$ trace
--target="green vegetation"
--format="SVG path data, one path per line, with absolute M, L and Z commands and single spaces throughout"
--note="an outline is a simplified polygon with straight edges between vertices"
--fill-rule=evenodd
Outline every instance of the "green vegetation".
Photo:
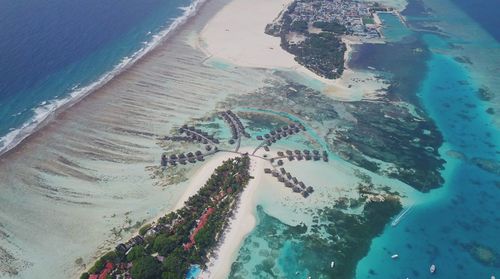
M 107 262 L 118 264 L 132 263 L 130 273 L 134 279 L 166 278 L 184 278 L 190 266 L 194 264 L 205 265 L 208 259 L 207 254 L 215 248 L 229 219 L 241 193 L 251 178 L 249 171 L 250 160 L 248 156 L 243 156 L 225 161 L 216 169 L 210 178 L 197 194 L 189 198 L 184 207 L 160 218 L 155 226 L 144 226 L 139 233 L 146 236 L 143 243 L 134 245 L 125 257 L 124 252 L 110 252 L 97 261 L 95 265 L 86 273 L 82 274 L 82 277 L 101 272 Z M 121 269 L 124 265 L 119 268 L 115 268 L 115 272 L 123 273 L 127 270 Z M 153 233 L 147 233 L 150 229 L 158 230 Z M 204 217 L 204 226 L 199 225 Z
M 135 260 L 132 267 L 131 272 L 132 278 L 137 279 L 155 279 L 159 277 L 161 273 L 161 265 L 156 259 L 151 256 L 145 256 Z
M 294 21 L 290 26 L 290 31 L 296 32 L 300 32 L 303 33 L 307 32 L 308 28 L 308 23 L 305 21 Z
M 345 34 L 347 31 L 346 27 L 334 21 L 328 22 L 320 21 L 318 21 L 313 23 L 313 26 L 320 29 L 325 32 L 331 32 L 339 34 Z
M 305 66 L 312 71 L 321 76 L 332 79 L 340 77 L 344 69 L 344 52 L 346 51 L 346 47 L 338 37 L 332 33 L 323 32 L 319 34 L 311 34 L 302 42 L 298 44 L 289 44 L 285 45 L 285 49 L 296 56 L 296 61 Z
M 363 24 L 367 25 L 365 24 L 375 24 L 375 22 L 373 18 L 373 17 L 364 16 L 364 17 L 362 18 Z
M 140 228 L 139 233 L 139 235 L 144 236 L 149 229 L 151 228 L 151 224 L 148 224 L 144 225 L 144 226 Z
M 266 26 L 266 33 L 281 38 L 281 46 L 288 52 L 294 55 L 297 62 L 320 76 L 330 79 L 338 78 L 342 75 L 344 68 L 344 53 L 346 49 L 345 45 L 341 40 L 339 36 L 347 32 L 346 27 L 333 21 L 329 22 L 319 21 L 312 23 L 314 27 L 321 28 L 322 33 L 318 34 L 309 33 L 308 28 L 309 22 L 302 20 L 293 20 L 290 15 L 296 7 L 297 2 L 295 1 L 290 4 L 288 8 L 284 13 L 280 22 Z M 299 33 L 306 39 L 298 43 L 288 41 L 288 35 L 292 32 Z

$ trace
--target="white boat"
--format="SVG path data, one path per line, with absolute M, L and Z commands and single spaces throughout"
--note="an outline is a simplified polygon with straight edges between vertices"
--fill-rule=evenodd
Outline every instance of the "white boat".
M 436 271 L 436 267 L 433 263 L 430 267 L 430 269 L 429 269 L 431 274 L 434 274 Z
M 398 254 L 394 254 L 390 257 L 393 259 L 396 259 L 400 256 Z
M 334 268 L 335 264 L 335 262 L 333 260 L 331 263 L 331 268 Z
M 409 207 L 402 212 L 395 218 L 391 224 L 391 226 L 395 227 L 396 226 L 397 226 L 403 217 L 411 210 L 413 206 L 411 206 Z

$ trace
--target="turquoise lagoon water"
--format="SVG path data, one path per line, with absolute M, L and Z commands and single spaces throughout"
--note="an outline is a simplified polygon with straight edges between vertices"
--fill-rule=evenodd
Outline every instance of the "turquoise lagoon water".
M 492 275 L 499 276 L 500 264 L 500 205 L 499 176 L 476 167 L 469 159 L 478 157 L 498 162 L 500 158 L 498 147 L 500 132 L 493 122 L 495 116 L 485 112 L 490 105 L 478 98 L 476 92 L 482 85 L 476 78 L 480 73 L 472 75 L 471 68 L 454 60 L 448 49 L 455 43 L 472 44 L 481 42 L 467 41 L 462 37 L 442 36 L 408 30 L 404 25 L 395 21 L 398 17 L 385 13 L 381 18 L 388 26 L 383 33 L 390 42 L 415 41 L 425 49 L 414 51 L 427 51 L 424 74 L 416 75 L 412 89 L 417 95 L 419 103 L 436 123 L 446 142 L 439 151 L 447 163 L 442 173 L 446 181 L 444 186 L 420 197 L 416 200 L 412 209 L 395 228 L 387 225 L 383 233 L 373 241 L 368 255 L 359 262 L 356 271 L 356 278 L 430 278 L 429 265 L 436 264 L 438 271 L 432 278 L 488 278 Z M 307 270 L 301 264 L 305 257 L 313 257 L 324 263 L 320 251 L 313 255 L 306 255 L 300 242 L 292 237 L 285 240 L 275 236 L 290 228 L 273 217 L 266 214 L 266 204 L 257 210 L 259 223 L 242 245 L 240 255 L 246 257 L 243 269 L 247 270 L 247 278 L 259 277 L 253 271 L 259 270 L 261 275 L 271 266 L 277 266 L 274 271 L 287 278 L 307 278 Z M 458 8 L 450 2 L 441 0 L 439 4 L 447 9 L 434 11 L 433 18 L 428 22 L 457 20 L 450 11 Z M 484 248 L 496 257 L 489 262 L 480 261 L 474 252 L 477 247 Z M 420 24 L 427 19 L 420 12 L 418 17 L 407 16 L 408 21 L 418 20 Z M 463 160 L 449 155 L 449 151 L 463 154 Z M 421 63 L 415 63 L 414 71 L 422 71 Z M 494 64 L 500 57 L 493 57 L 491 68 L 496 68 Z M 392 254 L 400 254 L 397 260 L 390 259 Z M 470 24 L 477 28 L 482 28 L 471 19 Z M 498 42 L 493 47 L 500 48 Z M 420 5 L 411 5 L 420 9 Z M 482 51 L 488 51 L 489 45 Z M 268 262 L 273 258 L 278 260 Z
M 480 157 L 498 162 L 499 158 L 498 144 L 500 138 L 499 129 L 492 124 L 493 116 L 486 113 L 487 104 L 479 100 L 476 93 L 480 86 L 472 77 L 469 69 L 445 53 L 449 42 L 457 42 L 462 38 L 444 37 L 433 35 L 425 35 L 421 38 L 432 53 L 427 63 L 427 73 L 418 91 L 423 106 L 436 123 L 443 135 L 446 142 L 439 152 L 448 162 L 444 174 L 446 182 L 443 188 L 432 192 L 420 202 L 403 220 L 400 225 L 394 228 L 388 226 L 382 236 L 374 240 L 369 254 L 359 264 L 357 270 L 357 278 L 427 278 L 429 265 L 433 263 L 439 268 L 434 278 L 488 278 L 492 275 L 498 276 L 500 268 L 498 256 L 500 252 L 500 230 L 499 219 L 500 195 L 498 188 L 499 177 L 483 170 L 466 160 L 459 160 L 445 154 L 451 150 L 460 152 L 467 158 Z M 478 261 L 471 251 L 472 247 L 485 247 L 496 255 L 496 260 L 488 264 Z M 399 260 L 392 260 L 389 256 L 395 253 L 400 255 Z M 454 20 L 440 13 L 440 20 Z M 492 64 L 500 58 L 494 57 Z M 450 3 L 450 9 L 456 8 Z M 469 44 L 474 42 L 462 42 Z
M 411 34 L 411 30 L 408 29 L 401 26 L 402 23 L 399 17 L 393 13 L 382 12 L 377 14 L 383 23 L 382 32 L 383 35 L 386 41 L 399 41 Z

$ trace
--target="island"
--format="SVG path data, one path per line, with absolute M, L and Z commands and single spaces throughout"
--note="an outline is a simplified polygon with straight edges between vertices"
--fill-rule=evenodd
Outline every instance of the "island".
M 155 223 L 147 225 L 141 228 L 138 234 L 127 242 L 118 244 L 115 250 L 103 256 L 86 272 L 81 275 L 81 279 L 107 278 L 108 275 L 112 275 L 116 278 L 132 278 L 136 279 L 159 278 L 184 278 L 191 265 L 197 265 L 204 266 L 208 259 L 207 255 L 216 248 L 236 206 L 241 193 L 251 178 L 249 173 L 250 159 L 246 155 L 224 161 L 215 171 L 203 187 L 185 203 L 185 206 L 160 218 Z

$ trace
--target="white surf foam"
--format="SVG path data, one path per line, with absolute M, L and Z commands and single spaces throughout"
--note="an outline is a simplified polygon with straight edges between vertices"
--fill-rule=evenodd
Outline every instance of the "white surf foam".
M 30 135 L 35 132 L 46 124 L 59 112 L 63 109 L 67 109 L 108 82 L 120 73 L 125 70 L 157 46 L 171 34 L 175 30 L 180 26 L 187 22 L 191 17 L 195 16 L 197 12 L 206 0 L 195 0 L 191 5 L 179 8 L 183 11 L 183 14 L 175 19 L 167 28 L 154 35 L 150 41 L 143 47 L 129 57 L 125 57 L 110 71 L 102 75 L 99 79 L 88 85 L 80 88 L 77 85 L 72 88 L 72 92 L 66 97 L 43 102 L 33 109 L 34 114 L 32 118 L 24 123 L 21 127 L 13 130 L 4 136 L 0 138 L 0 156 L 15 147 Z

